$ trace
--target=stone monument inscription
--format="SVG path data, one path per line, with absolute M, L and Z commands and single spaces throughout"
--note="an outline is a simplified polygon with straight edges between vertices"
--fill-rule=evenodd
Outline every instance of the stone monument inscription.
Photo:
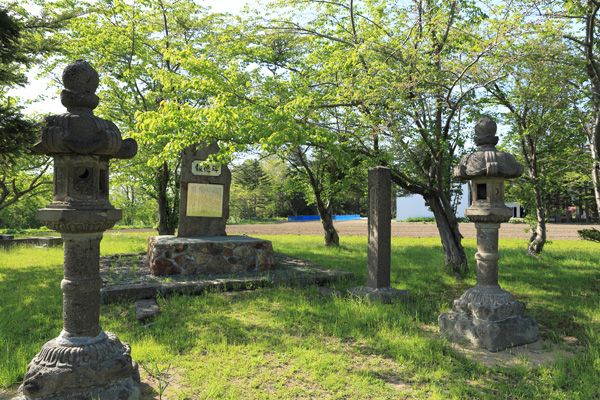
M 200 160 L 196 160 L 192 162 L 192 174 L 198 176 L 217 176 L 221 175 L 221 165 L 217 164 L 207 164 Z
M 189 217 L 210 217 L 221 218 L 223 213 L 223 199 L 224 189 L 223 185 L 211 184 L 188 183 L 188 189 L 187 208 L 186 215 Z
M 219 147 L 216 142 L 209 144 L 203 142 L 187 147 L 182 153 L 180 208 L 179 225 L 177 237 L 201 237 L 226 236 L 225 226 L 229 215 L 229 195 L 231 179 L 231 174 L 226 164 L 215 164 L 206 161 L 210 155 L 218 153 Z
M 391 169 L 382 166 L 369 169 L 368 174 L 369 211 L 368 220 L 368 267 L 367 286 L 359 287 L 352 287 L 348 289 L 351 294 L 361 298 L 366 298 L 372 301 L 380 301 L 386 303 L 409 298 L 409 290 L 399 290 L 390 286 L 391 280 L 390 272 L 391 260 Z

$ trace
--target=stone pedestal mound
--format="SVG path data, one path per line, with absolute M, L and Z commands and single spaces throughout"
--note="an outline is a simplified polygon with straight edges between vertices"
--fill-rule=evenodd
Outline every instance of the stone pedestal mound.
M 525 304 L 516 300 L 513 296 L 498 285 L 498 232 L 501 222 L 506 222 L 511 218 L 512 212 L 504 203 L 504 179 L 519 177 L 523 172 L 523 166 L 517 163 L 513 156 L 504 152 L 497 151 L 495 147 L 498 141 L 495 122 L 491 118 L 483 116 L 475 126 L 477 151 L 463 157 L 454 171 L 454 177 L 460 180 L 472 179 L 472 193 L 473 203 L 465 212 L 465 216 L 474 223 L 477 231 L 477 284 L 453 301 L 452 311 L 440 315 L 438 319 L 441 332 L 455 342 L 467 341 L 477 347 L 497 351 L 514 346 L 531 343 L 537 340 L 538 326 L 533 317 L 524 315 Z
M 274 252 L 270 241 L 244 236 L 224 236 L 187 238 L 163 235 L 148 238 L 148 260 L 153 275 L 189 274 L 237 274 L 271 270 L 275 268 L 273 260 Z
M 94 116 L 92 111 L 98 104 L 99 98 L 94 94 L 99 82 L 98 74 L 87 62 L 79 60 L 66 67 L 63 73 L 64 89 L 61 94 L 61 100 L 68 112 L 62 115 L 46 117 L 40 140 L 32 149 L 33 154 L 54 156 L 53 202 L 37 212 L 37 218 L 49 228 L 60 232 L 64 243 L 64 278 L 61 283 L 63 294 L 63 328 L 58 337 L 47 342 L 29 364 L 17 399 L 64 400 L 138 400 L 141 395 L 139 386 L 140 380 L 137 364 L 131 358 L 129 345 L 119 340 L 115 334 L 103 330 L 99 324 L 100 302 L 100 290 L 103 284 L 99 271 L 100 243 L 104 230 L 111 228 L 121 217 L 121 210 L 116 209 L 109 203 L 109 158 L 132 158 L 137 152 L 137 143 L 131 139 L 123 140 L 115 123 Z

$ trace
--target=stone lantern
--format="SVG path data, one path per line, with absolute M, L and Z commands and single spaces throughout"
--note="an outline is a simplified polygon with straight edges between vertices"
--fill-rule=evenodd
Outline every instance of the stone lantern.
M 469 340 L 474 346 L 494 351 L 537 341 L 538 325 L 531 316 L 524 316 L 525 304 L 517 300 L 508 292 L 502 289 L 498 283 L 498 231 L 502 222 L 506 222 L 512 217 L 512 210 L 504 204 L 504 180 L 521 176 L 524 169 L 511 154 L 497 150 L 496 124 L 490 117 L 482 116 L 475 127 L 475 143 L 478 149 L 474 153 L 464 156 L 454 170 L 454 177 L 460 180 L 471 180 L 472 205 L 465 210 L 465 216 L 474 223 L 477 231 L 477 281 L 476 285 L 454 300 L 452 312 L 439 315 L 440 330 L 450 339 L 456 341 Z
M 47 342 L 29 365 L 22 385 L 19 389 L 19 399 L 104 399 L 140 399 L 138 366 L 131 358 L 129 345 L 120 341 L 113 333 L 103 331 L 99 323 L 101 277 L 99 273 L 100 242 L 104 231 L 112 227 L 122 216 L 121 210 L 114 208 L 109 201 L 109 158 L 132 158 L 137 152 L 137 143 L 132 139 L 123 140 L 115 123 L 94 116 L 92 110 L 98 105 L 99 99 L 95 93 L 99 83 L 98 74 L 86 61 L 78 60 L 66 67 L 62 77 L 65 88 L 61 94 L 61 101 L 68 113 L 46 117 L 40 140 L 32 149 L 33 154 L 54 156 L 54 178 L 53 201 L 43 209 L 38 210 L 36 217 L 48 227 L 61 233 L 64 243 L 64 278 L 61 283 L 63 294 L 63 329 L 58 337 Z

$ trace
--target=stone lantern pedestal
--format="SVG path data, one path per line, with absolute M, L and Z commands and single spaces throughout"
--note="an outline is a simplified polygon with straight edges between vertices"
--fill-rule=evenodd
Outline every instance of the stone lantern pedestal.
M 131 358 L 129 345 L 119 340 L 115 334 L 103 330 L 99 323 L 101 278 L 99 271 L 100 243 L 104 232 L 121 219 L 121 210 L 116 209 L 109 203 L 109 158 L 132 158 L 137 152 L 137 143 L 131 139 L 122 140 L 119 130 L 113 123 L 94 116 L 92 111 L 98 104 L 99 98 L 94 94 L 99 81 L 97 72 L 86 62 L 79 60 L 67 66 L 63 73 L 64 89 L 60 99 L 69 111 L 65 114 L 46 118 L 40 141 L 32 148 L 33 154 L 46 154 L 54 157 L 54 187 L 52 203 L 37 212 L 37 218 L 48 227 L 61 233 L 64 243 L 64 278 L 61 283 L 63 294 L 63 328 L 58 337 L 47 342 L 29 365 L 17 399 L 68 400 L 136 400 L 140 398 L 138 365 Z
M 465 211 L 465 216 L 474 223 L 477 231 L 477 252 L 475 256 L 477 263 L 477 281 L 476 285 L 454 300 L 452 312 L 440 314 L 438 319 L 441 332 L 454 341 L 469 341 L 475 346 L 493 351 L 497 351 L 514 346 L 531 343 L 537 340 L 538 326 L 533 317 L 524 315 L 525 305 L 499 286 L 498 281 L 498 231 L 501 223 L 509 220 L 513 213 L 504 203 L 504 179 L 521 176 L 524 167 L 517 163 L 513 156 L 504 152 L 497 151 L 495 147 L 498 141 L 495 122 L 488 117 L 482 117 L 475 127 L 476 135 L 475 142 L 478 147 L 476 152 L 463 157 L 454 172 L 454 176 L 461 180 L 471 179 L 473 204 Z

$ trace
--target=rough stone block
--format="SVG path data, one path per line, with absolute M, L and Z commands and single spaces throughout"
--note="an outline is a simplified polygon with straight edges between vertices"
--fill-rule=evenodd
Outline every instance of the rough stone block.
M 352 287 L 347 290 L 353 296 L 374 302 L 391 303 L 398 301 L 406 300 L 409 298 L 410 294 L 408 290 L 401 290 L 390 287 L 376 288 L 366 286 L 362 287 Z
M 155 298 L 160 290 L 161 286 L 161 283 L 149 282 L 151 283 L 123 285 L 114 285 L 100 290 L 101 303 L 108 303 L 126 300 L 135 300 Z
M 140 300 L 135 302 L 135 307 L 136 319 L 140 321 L 144 321 L 152 317 L 160 312 L 160 309 L 157 303 L 154 299 L 149 299 L 145 300 Z
M 149 265 L 153 274 L 162 276 L 176 274 L 180 273 L 181 271 L 174 263 L 166 258 L 159 257 Z
M 61 246 L 63 245 L 63 241 L 61 237 L 40 237 L 38 240 L 38 245 L 44 247 L 54 247 Z

